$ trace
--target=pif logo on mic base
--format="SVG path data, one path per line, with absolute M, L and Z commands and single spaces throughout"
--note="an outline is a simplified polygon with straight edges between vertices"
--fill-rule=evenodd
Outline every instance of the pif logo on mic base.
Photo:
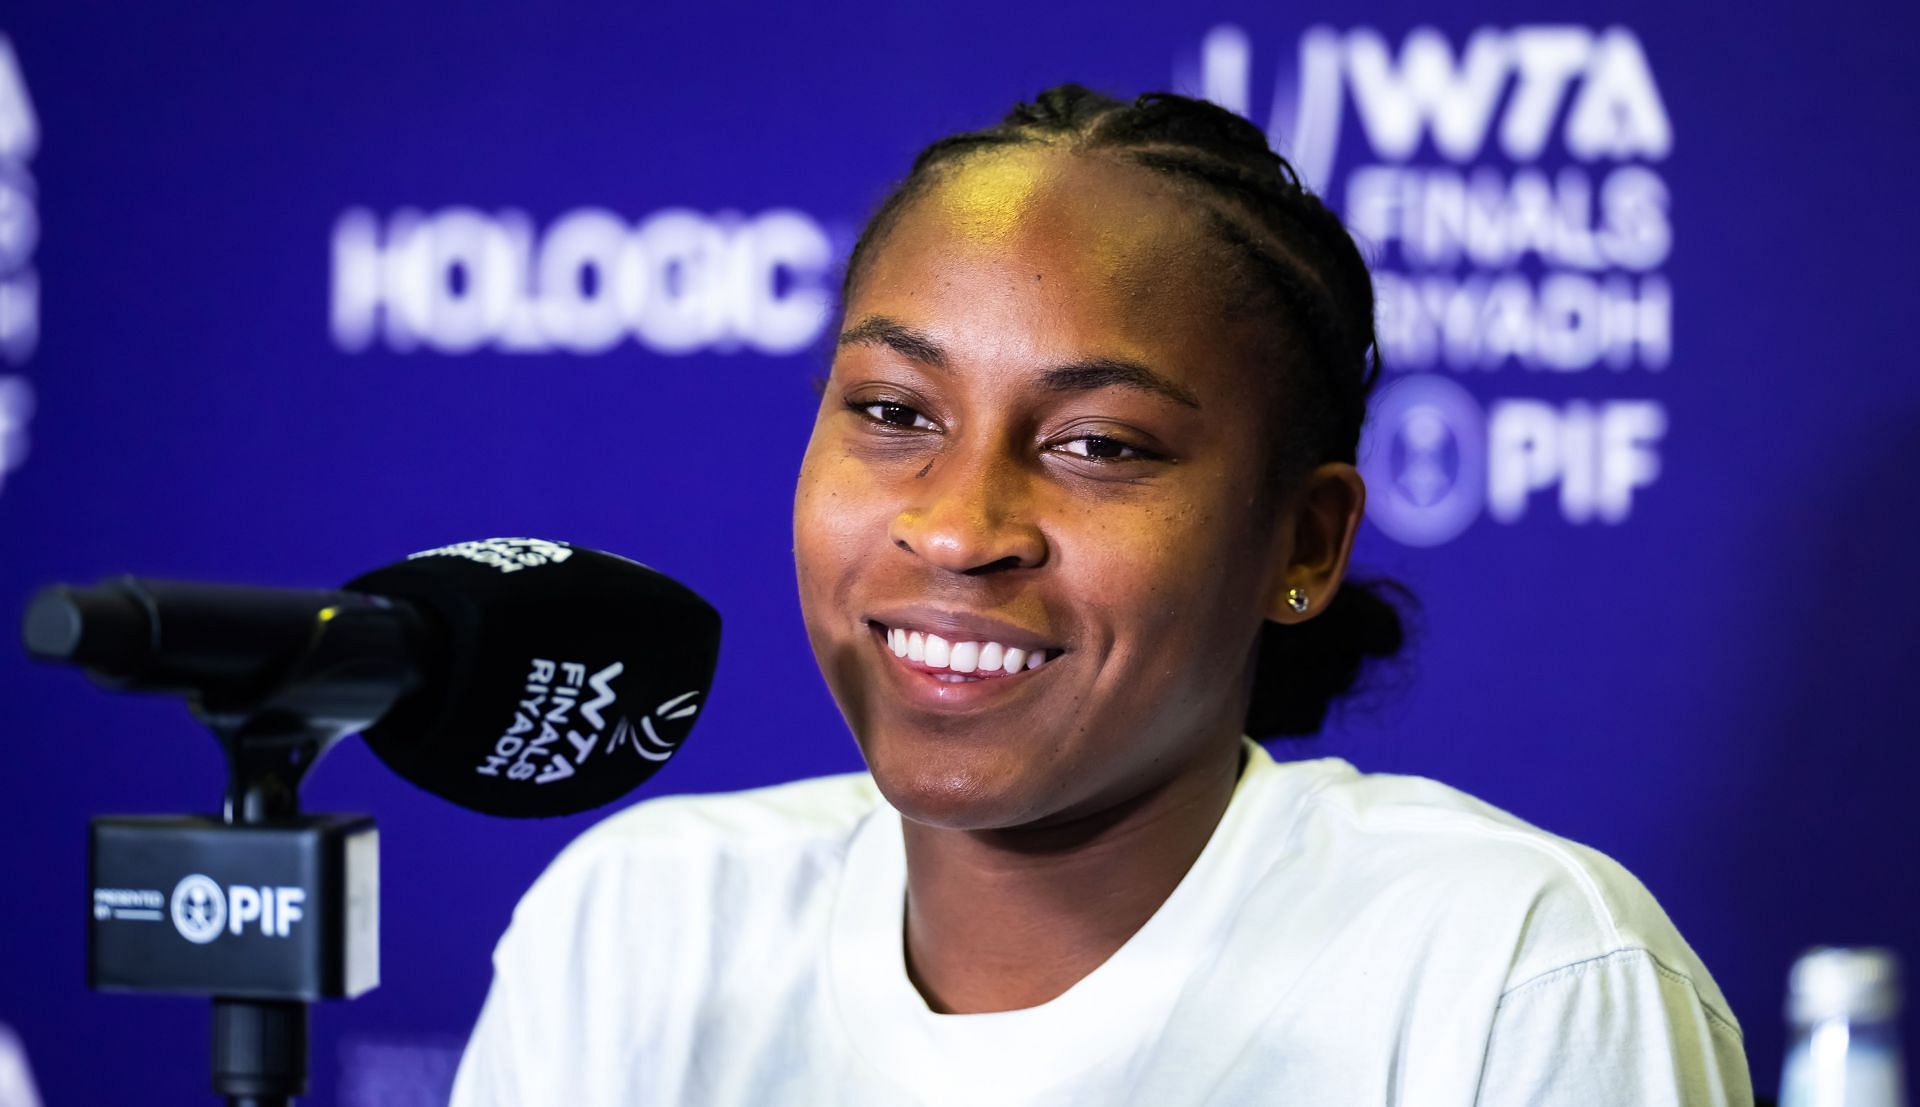
M 158 889 L 94 888 L 93 894 L 95 921 L 127 920 L 158 921 L 163 917 L 158 907 L 164 901 L 168 906 L 167 914 L 179 936 L 199 946 L 212 942 L 225 933 L 240 935 L 252 924 L 255 931 L 265 937 L 287 938 L 303 917 L 308 891 L 299 886 L 238 884 L 225 887 L 203 873 L 192 873 L 178 880 L 170 896 L 164 897 Z
M 210 816 L 104 816 L 93 819 L 90 833 L 91 917 L 88 929 L 90 986 L 97 989 L 305 999 L 359 995 L 378 984 L 378 833 L 369 817 L 349 813 L 284 818 L 268 824 L 230 824 Z
M 223 929 L 226 918 L 226 901 L 220 886 L 202 874 L 190 874 L 179 882 L 170 899 L 172 921 L 182 937 L 197 944 L 204 944 L 217 938 Z
M 283 938 L 290 936 L 292 926 L 304 917 L 303 906 L 307 898 L 307 891 L 301 887 L 233 885 L 224 891 L 218 883 L 201 873 L 185 876 L 176 886 L 170 900 L 172 921 L 182 937 L 197 944 L 212 942 L 227 928 L 235 935 L 243 933 L 249 923 L 256 923 L 258 932 L 265 936 Z

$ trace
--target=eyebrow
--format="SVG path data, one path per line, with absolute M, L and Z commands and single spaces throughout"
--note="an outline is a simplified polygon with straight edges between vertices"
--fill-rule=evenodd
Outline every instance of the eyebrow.
M 1049 368 L 1042 376 L 1041 385 L 1048 390 L 1068 392 L 1089 391 L 1109 387 L 1120 387 L 1156 394 L 1188 408 L 1200 409 L 1200 402 L 1193 392 L 1138 362 L 1108 357 L 1095 357 Z M 882 346 L 923 365 L 944 370 L 951 364 L 944 350 L 929 337 L 887 316 L 870 316 L 839 334 L 835 347 L 863 344 Z

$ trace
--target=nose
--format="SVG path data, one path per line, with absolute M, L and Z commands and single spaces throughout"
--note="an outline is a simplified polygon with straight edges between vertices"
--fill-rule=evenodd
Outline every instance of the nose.
M 1031 476 L 1017 457 L 981 449 L 966 449 L 955 443 L 941 450 L 921 474 L 905 481 L 906 503 L 891 522 L 889 536 L 895 545 L 940 568 L 962 573 L 1037 567 L 1047 559 L 1047 540 L 1032 516 Z

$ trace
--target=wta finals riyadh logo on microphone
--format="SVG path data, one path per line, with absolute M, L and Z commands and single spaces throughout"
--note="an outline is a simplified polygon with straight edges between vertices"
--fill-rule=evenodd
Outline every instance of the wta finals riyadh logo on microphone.
M 654 719 L 679 721 L 693 717 L 699 709 L 697 689 L 676 695 L 656 707 L 636 729 L 625 716 L 609 722 L 608 710 L 617 704 L 613 683 L 626 669 L 620 661 L 589 675 L 585 663 L 534 658 L 513 720 L 475 769 L 481 775 L 545 785 L 572 777 L 597 748 L 607 755 L 627 746 L 647 761 L 665 762 L 682 739 L 663 739 Z
M 408 555 L 409 561 L 432 557 L 457 557 L 496 568 L 503 574 L 546 565 L 562 563 L 572 556 L 572 550 L 563 543 L 527 538 L 499 538 L 464 542 L 422 551 Z
M 1177 68 L 1176 85 L 1260 123 L 1306 184 L 1338 211 L 1367 258 L 1375 279 L 1378 341 L 1387 377 L 1368 425 L 1360 460 L 1371 490 L 1367 515 L 1380 530 L 1405 545 L 1430 546 L 1451 541 L 1483 516 L 1503 525 L 1555 511 L 1567 523 L 1623 524 L 1661 472 L 1659 448 L 1669 424 L 1665 404 L 1644 394 L 1671 365 L 1674 291 L 1665 271 L 1674 241 L 1669 188 L 1659 169 L 1674 146 L 1671 123 L 1642 42 L 1630 28 L 1557 24 L 1476 28 L 1457 42 L 1433 27 L 1416 27 L 1395 42 L 1377 29 L 1314 27 L 1291 49 L 1272 50 L 1272 99 L 1257 102 L 1255 40 L 1238 26 L 1216 26 Z M 1554 378 L 1580 378 L 1582 400 L 1548 399 L 1534 393 L 1567 391 Z

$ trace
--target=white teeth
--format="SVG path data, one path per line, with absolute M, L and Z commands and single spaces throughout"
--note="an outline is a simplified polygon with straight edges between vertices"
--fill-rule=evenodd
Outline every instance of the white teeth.
M 967 641 L 955 643 L 952 647 L 949 666 L 955 673 L 972 673 L 979 667 L 980 643 Z
M 933 668 L 950 669 L 953 674 L 989 673 L 998 672 L 1010 675 L 1040 667 L 1056 656 L 1045 649 L 1027 650 L 994 642 L 967 641 L 951 642 L 937 635 L 891 627 L 886 634 L 886 646 L 896 655 Z

